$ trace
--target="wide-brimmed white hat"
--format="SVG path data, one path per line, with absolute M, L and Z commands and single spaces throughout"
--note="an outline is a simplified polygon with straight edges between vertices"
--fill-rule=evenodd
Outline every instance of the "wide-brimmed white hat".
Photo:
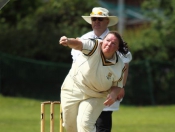
M 90 16 L 82 16 L 84 20 L 90 24 L 92 24 L 91 17 L 105 17 L 109 18 L 109 22 L 108 27 L 111 26 L 112 26 L 118 23 L 118 17 L 116 16 L 109 16 L 109 11 L 107 9 L 100 7 L 95 7 L 92 9 L 92 13 L 91 11 Z

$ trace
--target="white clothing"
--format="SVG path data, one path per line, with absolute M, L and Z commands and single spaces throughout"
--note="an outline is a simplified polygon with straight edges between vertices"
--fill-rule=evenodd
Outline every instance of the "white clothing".
M 81 39 L 98 39 L 98 38 L 102 39 L 106 36 L 109 31 L 109 29 L 106 29 L 106 30 L 102 35 L 98 37 L 95 35 L 94 31 L 91 31 L 87 33 L 82 36 L 81 35 Z M 79 54 L 81 54 L 81 51 L 73 49 L 72 49 L 71 53 L 73 61 L 74 62 Z
M 93 39 L 99 38 L 104 39 L 104 37 L 108 34 L 109 30 L 108 27 L 106 30 L 101 36 L 97 37 L 94 32 L 95 31 L 91 31 L 87 33 L 80 37 L 83 39 L 90 39 L 88 38 Z M 120 101 L 121 103 L 122 99 L 119 101 L 117 101 L 110 106 L 109 107 L 107 106 L 102 110 L 104 111 L 115 111 L 119 109 Z M 132 60 L 132 56 L 130 52 L 127 53 L 126 57 L 125 57 L 121 54 L 118 52 L 117 52 L 120 58 L 121 58 L 124 63 L 128 63 Z M 77 58 L 81 53 L 82 55 L 82 52 L 77 50 L 72 49 L 71 53 L 73 61 L 74 62 L 75 62 Z
M 61 93 L 61 99 L 64 125 L 64 129 L 65 128 L 67 132 L 88 132 L 86 131 L 96 132 L 96 128 L 94 124 L 96 123 L 96 121 L 104 107 L 104 105 L 99 105 L 105 101 L 105 98 L 91 98 L 84 94 L 79 87 L 75 84 L 73 79 L 69 76 L 67 76 L 62 86 Z M 86 125 L 89 124 L 91 125 Z
M 65 79 L 61 88 L 61 98 L 63 114 L 63 118 L 66 131 L 71 132 L 96 132 L 96 128 L 95 125 L 96 121 L 104 107 L 103 101 L 105 101 L 110 88 L 113 86 L 123 87 L 123 74 L 126 69 L 124 64 L 120 57 L 119 57 L 117 53 L 113 56 L 112 60 L 106 60 L 101 50 L 101 40 L 91 40 L 87 39 L 82 41 L 83 47 L 82 54 L 78 55 L 77 60 L 71 64 L 72 66 L 68 74 Z
M 71 69 L 69 73 L 69 74 L 75 82 L 76 83 L 81 87 L 81 90 L 89 96 L 95 97 L 106 97 L 108 93 L 109 92 L 105 92 L 110 89 L 112 85 L 113 86 L 117 86 L 122 88 L 123 86 L 122 76 L 125 69 L 124 64 L 120 57 L 118 57 L 118 54 L 115 54 L 112 60 L 107 60 L 105 59 L 103 54 L 101 51 L 101 45 L 99 41 L 97 40 L 93 40 L 85 39 L 87 40 L 82 40 L 83 46 L 82 54 L 80 54 L 75 62 L 73 62 Z M 106 96 L 103 95 L 104 92 Z

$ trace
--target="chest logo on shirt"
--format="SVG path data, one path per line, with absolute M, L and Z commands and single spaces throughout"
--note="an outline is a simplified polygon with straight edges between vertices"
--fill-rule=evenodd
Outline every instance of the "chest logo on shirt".
M 107 76 L 106 76 L 108 80 L 111 79 L 112 73 L 110 71 Z

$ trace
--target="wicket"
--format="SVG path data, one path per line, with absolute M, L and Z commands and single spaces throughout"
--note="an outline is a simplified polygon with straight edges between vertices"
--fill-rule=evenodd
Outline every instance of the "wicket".
M 59 104 L 60 106 L 60 114 L 59 112 L 60 118 L 60 125 L 59 123 L 60 128 L 60 132 L 63 132 L 64 130 L 62 125 L 63 121 L 62 118 L 61 103 L 58 101 L 44 101 L 46 102 L 42 102 L 41 105 L 41 132 L 44 132 L 45 130 L 45 113 L 44 115 L 45 111 L 45 105 L 50 104 L 50 132 L 54 132 L 54 104 Z

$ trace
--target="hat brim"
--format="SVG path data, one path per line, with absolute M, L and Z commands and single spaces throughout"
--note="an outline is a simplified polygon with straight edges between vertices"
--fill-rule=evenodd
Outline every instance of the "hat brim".
M 106 18 L 109 18 L 109 22 L 108 27 L 115 25 L 118 23 L 118 17 L 114 16 L 109 16 Z M 106 16 L 82 16 L 82 17 L 87 23 L 92 24 L 91 17 L 104 17 Z

